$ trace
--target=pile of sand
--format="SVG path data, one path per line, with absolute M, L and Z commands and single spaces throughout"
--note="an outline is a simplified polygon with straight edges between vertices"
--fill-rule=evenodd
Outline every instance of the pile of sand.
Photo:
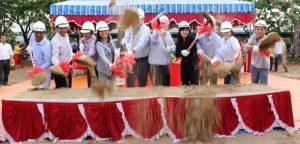
M 229 85 L 207 86 L 192 86 L 186 87 L 188 86 L 170 87 L 155 87 L 133 88 L 124 88 L 116 87 L 114 91 L 113 96 L 117 99 L 121 99 L 125 97 L 137 98 L 150 97 L 154 97 L 177 96 L 200 97 L 214 96 L 222 94 L 243 93 L 255 92 L 259 93 L 275 91 L 278 91 L 279 89 L 268 86 L 262 85 L 257 85 L 252 84 L 248 85 Z M 80 89 L 75 89 L 64 88 L 60 89 L 49 90 L 37 91 L 33 92 L 29 91 L 22 92 L 15 95 L 7 98 L 14 99 L 24 98 L 29 99 L 27 98 L 40 99 L 47 99 L 70 98 L 83 98 L 90 99 L 99 98 L 98 93 L 96 93 L 92 90 L 88 88 Z

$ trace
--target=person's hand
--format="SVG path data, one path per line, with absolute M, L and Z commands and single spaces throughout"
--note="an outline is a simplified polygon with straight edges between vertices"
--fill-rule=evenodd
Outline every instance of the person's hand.
M 181 53 L 184 57 L 188 56 L 190 52 L 186 50 L 182 50 Z
M 202 49 L 198 49 L 197 52 L 197 54 L 202 56 L 204 53 Z
M 256 45 L 254 45 L 253 48 L 253 52 L 259 52 L 259 47 Z
M 110 63 L 108 66 L 110 70 L 112 70 L 114 66 L 114 64 Z
M 115 49 L 114 53 L 115 51 L 115 59 L 118 59 L 120 56 L 120 49 L 118 48 L 116 49 Z
M 239 52 L 234 58 L 235 63 L 236 62 L 240 59 L 241 55 L 241 52 Z
M 210 62 L 212 66 L 218 66 L 220 64 L 220 60 L 219 62 L 218 60 L 214 58 L 215 59 L 211 59 Z
M 126 42 L 125 47 L 127 50 L 128 51 L 132 51 L 132 44 L 131 43 L 127 43 Z

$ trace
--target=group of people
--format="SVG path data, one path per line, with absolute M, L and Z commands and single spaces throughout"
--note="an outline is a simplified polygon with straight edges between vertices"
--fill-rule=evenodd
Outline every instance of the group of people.
M 221 63 L 225 62 L 234 63 L 241 57 L 242 50 L 238 41 L 233 35 L 233 28 L 231 23 L 226 21 L 222 23 L 220 28 L 221 36 L 218 35 L 214 28 L 214 24 L 210 22 L 210 28 L 203 33 L 198 35 L 192 33 L 189 23 L 185 21 L 179 22 L 178 40 L 175 44 L 168 30 L 151 30 L 144 22 L 145 15 L 143 9 L 138 9 L 139 19 L 139 24 L 126 29 L 124 37 L 121 42 L 122 46 L 130 53 L 134 56 L 135 60 L 132 71 L 127 73 L 126 84 L 129 87 L 133 87 L 137 79 L 139 87 L 146 86 L 149 74 L 153 86 L 157 86 L 161 85 L 166 86 L 170 86 L 170 73 L 169 66 L 171 53 L 181 58 L 181 80 L 183 85 L 190 85 L 207 84 L 209 81 L 211 85 L 217 85 L 217 75 L 209 73 L 209 66 L 217 66 Z M 65 87 L 71 87 L 72 82 L 72 78 L 71 74 L 66 77 L 54 74 L 49 71 L 50 65 L 59 65 L 60 62 L 65 61 L 72 63 L 72 58 L 73 54 L 71 45 L 69 40 L 68 31 L 69 24 L 67 20 L 64 16 L 58 16 L 55 21 L 56 33 L 50 42 L 45 36 L 46 27 L 44 23 L 39 21 L 33 25 L 34 36 L 30 40 L 29 45 L 27 49 L 31 56 L 33 65 L 43 68 L 47 74 L 47 79 L 43 84 L 33 90 L 47 89 L 50 85 L 51 75 L 53 76 L 55 82 L 56 88 Z M 103 21 L 99 21 L 96 25 L 96 29 L 92 22 L 87 21 L 83 25 L 81 31 L 83 37 L 81 40 L 84 46 L 83 53 L 88 56 L 92 57 L 96 64 L 95 70 L 100 80 L 115 80 L 115 76 L 112 72 L 113 65 L 120 54 L 120 48 L 117 48 L 113 40 L 110 35 L 108 24 Z M 251 79 L 252 83 L 268 84 L 268 74 L 270 67 L 270 57 L 260 55 L 258 47 L 260 40 L 265 37 L 267 25 L 265 21 L 259 20 L 254 25 L 254 33 L 250 38 L 246 47 L 245 51 L 252 51 L 251 70 Z M 1 35 L 0 52 L 0 84 L 4 85 L 7 84 L 9 63 L 12 59 L 13 54 L 10 45 L 6 43 L 6 39 L 5 35 Z M 233 84 L 238 83 L 229 73 L 224 79 L 224 84 Z M 169 20 L 166 15 L 162 15 L 158 19 L 160 23 L 168 24 Z M 88 70 L 88 86 L 91 82 L 90 73 Z M 274 62 L 277 62 L 280 57 L 278 55 Z

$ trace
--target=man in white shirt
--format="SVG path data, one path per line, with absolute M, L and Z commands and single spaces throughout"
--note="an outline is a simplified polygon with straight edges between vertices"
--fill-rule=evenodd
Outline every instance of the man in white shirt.
M 211 29 L 200 35 L 199 39 L 196 44 L 197 48 L 197 54 L 199 55 L 203 55 L 203 54 L 212 59 L 213 58 L 216 56 L 217 52 L 217 51 L 221 46 L 221 39 L 219 35 L 212 29 Z M 209 60 L 204 58 L 200 63 L 201 67 L 200 68 L 200 75 L 199 73 L 200 81 L 200 85 L 207 85 L 208 81 L 210 84 L 211 85 L 217 85 L 217 75 L 213 74 L 209 74 L 209 70 L 210 64 Z
M 5 85 L 3 86 L 8 86 L 8 78 L 10 70 L 10 62 L 13 62 L 13 53 L 12 48 L 10 44 L 6 43 L 6 35 L 2 34 L 1 36 L 0 51 L 0 86 Z
M 51 46 L 50 42 L 45 36 L 45 34 L 46 28 L 44 23 L 40 21 L 37 21 L 33 26 L 34 36 L 30 42 L 28 48 L 27 46 L 27 50 L 30 54 L 32 59 L 32 62 L 33 66 L 37 66 L 43 69 L 44 69 L 46 76 L 46 81 L 44 82 L 40 85 L 39 86 L 32 89 L 30 90 L 34 91 L 38 90 L 49 89 L 51 80 L 51 74 L 49 70 L 49 66 L 51 66 L 51 57 L 52 55 L 51 50 Z
M 255 84 L 263 84 L 267 85 L 268 83 L 268 79 L 270 64 L 270 57 L 268 56 L 263 56 L 259 54 L 259 49 L 258 47 L 260 43 L 260 38 L 261 40 L 265 36 L 267 25 L 265 21 L 263 20 L 258 20 L 254 25 L 254 34 L 252 35 L 251 36 L 248 42 L 246 51 L 252 51 L 251 66 L 251 82 Z
M 277 42 L 274 47 L 275 49 L 274 54 L 274 58 L 270 57 L 271 58 L 270 61 L 270 72 L 272 69 L 273 65 L 273 61 L 275 61 L 274 66 L 275 67 L 274 71 L 277 72 L 278 70 L 278 65 L 279 61 L 281 62 L 285 72 L 288 72 L 288 68 L 287 68 L 285 56 L 286 54 L 286 46 L 283 40 L 282 40 L 278 42 Z
M 56 30 L 57 30 L 56 34 L 55 35 L 52 39 L 51 41 L 52 51 L 52 56 L 51 58 L 53 65 L 59 65 L 60 62 L 66 62 L 64 61 L 70 62 L 72 58 L 73 54 L 71 45 L 69 39 L 69 37 L 67 33 L 69 25 L 67 19 L 63 16 L 58 16 L 55 21 Z M 67 79 L 63 76 L 53 74 L 54 79 L 56 87 L 56 88 L 65 87 L 71 87 L 72 81 L 71 73 L 70 73 L 67 78 Z
M 129 87 L 133 87 L 135 79 L 139 80 L 138 81 L 138 85 L 139 87 L 143 87 L 147 85 L 147 79 L 149 71 L 149 66 L 150 66 L 148 61 L 149 51 L 149 42 L 151 33 L 149 27 L 145 24 L 144 23 L 144 16 L 145 18 L 144 12 L 142 9 L 138 9 L 139 19 L 139 24 L 136 26 L 127 29 L 125 32 L 124 38 L 122 40 L 122 44 L 128 49 L 132 51 L 135 58 L 136 63 L 133 66 L 133 73 L 128 73 L 127 80 L 127 86 Z
M 239 55 L 241 51 L 239 42 L 238 41 L 233 35 L 233 28 L 231 23 L 227 21 L 226 21 L 222 23 L 221 26 L 220 30 L 222 34 L 221 45 L 217 50 L 216 53 L 215 57 L 211 60 L 212 65 L 218 61 L 222 63 L 223 62 L 234 63 L 239 59 Z M 224 79 L 224 84 L 234 84 L 239 83 L 238 80 L 233 78 L 231 73 L 228 73 Z

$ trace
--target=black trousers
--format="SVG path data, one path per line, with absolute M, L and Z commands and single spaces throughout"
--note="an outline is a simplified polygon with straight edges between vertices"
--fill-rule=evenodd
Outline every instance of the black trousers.
M 138 82 L 138 86 L 140 87 L 143 87 L 147 85 L 147 79 L 149 71 L 149 66 L 150 68 L 148 61 L 148 57 L 142 57 L 144 58 L 139 58 L 135 59 L 136 63 L 133 66 L 133 73 L 127 73 L 127 80 L 126 82 L 128 87 L 134 87 L 134 82 L 137 78 Z
M 181 66 L 181 77 L 182 85 L 198 85 L 199 83 L 199 73 L 198 66 L 196 65 L 194 65 L 182 63 Z
M 52 72 L 53 77 L 55 82 L 56 88 L 66 87 L 67 88 L 71 88 L 72 86 L 72 77 L 71 73 L 66 77 L 59 75 L 53 74 Z
M 230 84 L 231 74 L 229 74 L 225 76 L 224 79 L 224 84 Z
M 274 69 L 273 68 L 274 62 L 274 57 L 270 56 L 270 70 Z M 276 66 L 275 65 L 275 67 L 276 67 Z
M 0 85 L 5 84 L 9 83 L 8 82 L 8 78 L 10 71 L 10 59 L 6 59 L 8 60 L 0 60 Z
M 167 65 L 150 65 L 150 73 L 151 81 L 153 86 L 170 86 L 170 75 L 169 66 Z
M 280 61 L 282 64 L 283 60 L 282 54 L 275 54 L 275 55 L 274 59 L 273 57 L 270 57 L 270 70 L 272 70 L 274 64 L 275 70 L 276 71 L 278 71 L 278 65 Z M 288 71 L 286 66 L 284 64 L 283 67 L 284 65 L 284 70 L 287 71 Z

